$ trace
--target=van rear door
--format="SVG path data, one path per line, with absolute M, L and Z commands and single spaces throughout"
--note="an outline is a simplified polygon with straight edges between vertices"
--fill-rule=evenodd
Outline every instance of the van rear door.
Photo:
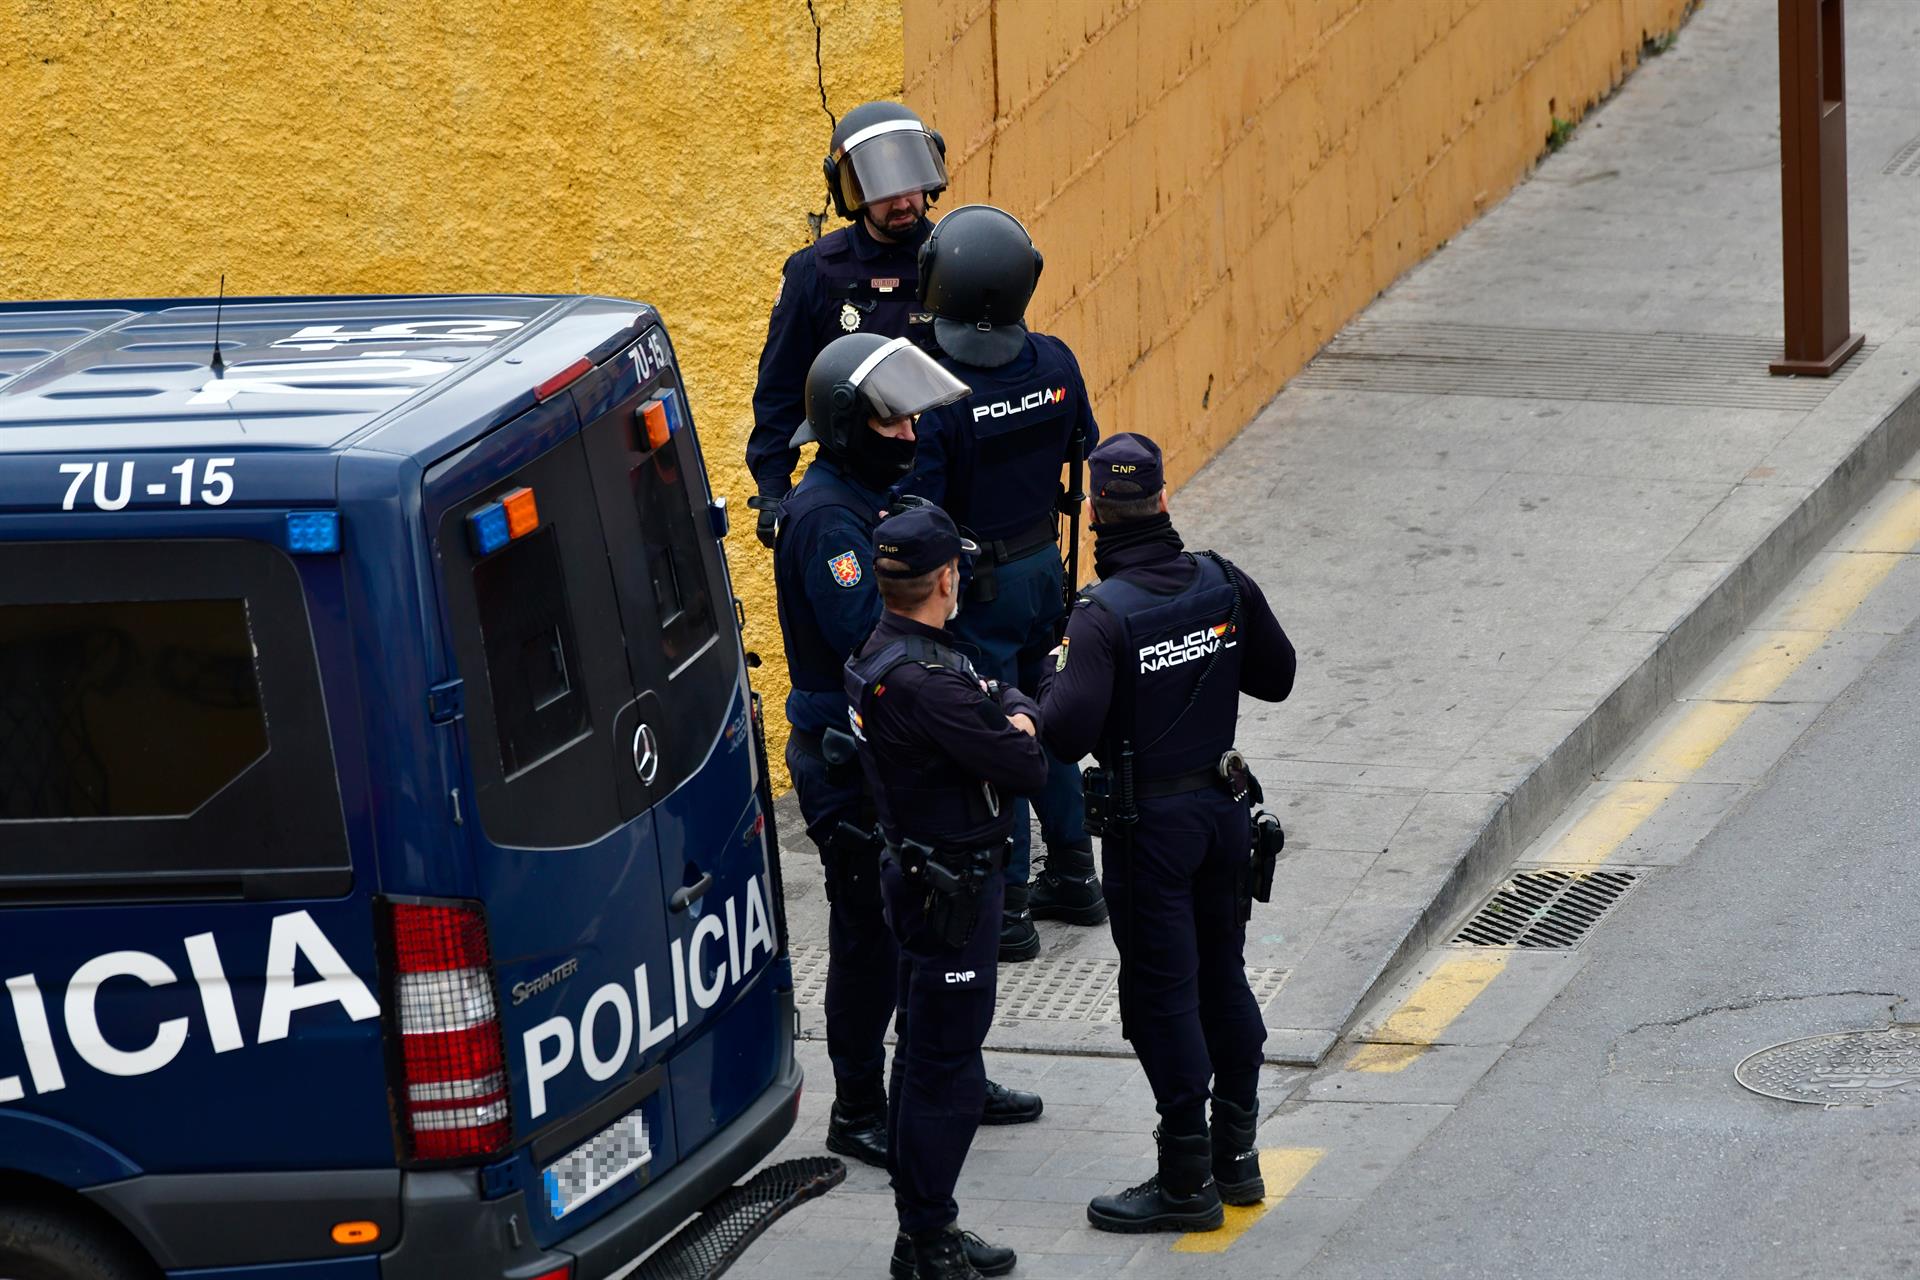
M 657 325 L 573 388 L 613 572 L 637 702 L 636 732 L 659 852 L 658 873 L 665 898 L 680 1044 L 674 1049 L 672 1077 L 681 1150 L 688 1151 L 740 1112 L 771 1083 L 779 1058 L 774 1046 L 780 1022 L 774 982 L 763 981 L 779 950 L 763 816 L 759 810 L 745 670 L 716 519 L 693 423 L 665 331 Z
M 469 831 L 477 888 L 487 915 L 511 1088 L 518 1182 L 529 1190 L 535 1238 L 545 1245 L 602 1215 L 677 1162 L 664 1061 L 676 1037 L 673 968 L 653 822 L 635 764 L 634 731 L 640 712 L 628 668 L 614 587 L 584 447 L 571 401 L 562 395 L 430 469 L 425 480 L 427 520 L 433 531 L 462 703 L 461 742 L 474 792 Z M 619 1156 L 587 1145 L 611 1133 Z

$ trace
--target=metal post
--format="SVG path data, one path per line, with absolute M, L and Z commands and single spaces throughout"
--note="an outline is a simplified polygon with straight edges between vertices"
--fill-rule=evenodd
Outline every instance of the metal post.
M 1828 377 L 1862 346 L 1864 335 L 1850 331 L 1846 209 L 1847 205 L 1843 17 L 1843 0 L 1779 0 L 1785 331 L 1784 358 L 1769 365 L 1772 374 Z

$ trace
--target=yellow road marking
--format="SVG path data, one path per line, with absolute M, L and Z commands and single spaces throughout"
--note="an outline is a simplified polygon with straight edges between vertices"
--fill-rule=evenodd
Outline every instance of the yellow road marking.
M 1731 737 L 1753 712 L 1755 704 L 1751 702 L 1711 702 L 1694 703 L 1667 732 L 1634 772 L 1636 780 L 1677 785 L 1688 781 Z M 1650 816 L 1652 809 L 1640 817 Z
M 1596 866 L 1613 854 L 1677 789 L 1677 783 L 1636 780 L 1616 783 L 1598 798 L 1555 845 L 1552 862 Z
M 1172 1253 L 1217 1253 L 1225 1251 L 1256 1222 L 1291 1193 L 1326 1153 L 1322 1148 L 1276 1148 L 1261 1150 L 1259 1160 L 1265 1187 L 1265 1197 L 1261 1203 L 1253 1206 L 1226 1206 L 1223 1226 L 1213 1231 L 1184 1234 L 1173 1243 Z
M 1920 544 L 1920 484 L 1908 483 L 1904 492 L 1890 503 L 1855 535 L 1842 544 L 1844 551 L 1908 553 Z
M 1406 1069 L 1425 1046 L 1430 1046 L 1507 965 L 1506 951 L 1475 955 L 1462 955 L 1443 962 L 1392 1013 L 1373 1035 L 1382 1043 L 1364 1045 L 1347 1064 L 1346 1070 L 1389 1073 Z
M 1816 584 L 1789 607 L 1781 621 L 1782 628 L 1806 631 L 1830 631 L 1839 628 L 1866 598 L 1906 556 L 1888 552 L 1851 552 L 1838 554 Z

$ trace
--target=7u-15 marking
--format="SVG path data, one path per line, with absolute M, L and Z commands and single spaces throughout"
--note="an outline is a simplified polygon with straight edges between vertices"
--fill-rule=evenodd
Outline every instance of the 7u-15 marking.
M 134 494 L 136 462 L 129 460 L 120 463 L 116 480 L 112 463 L 106 461 L 65 463 L 59 465 L 59 473 L 73 477 L 62 502 L 62 511 L 72 511 L 87 498 L 84 490 L 88 477 L 92 476 L 91 505 L 98 510 L 116 511 L 126 507 Z M 178 506 L 192 506 L 196 498 L 208 506 L 225 505 L 234 495 L 234 478 L 230 471 L 236 460 L 230 457 L 201 460 L 189 458 L 168 469 L 168 473 L 178 478 Z M 147 496 L 163 497 L 171 490 L 167 482 L 149 482 L 144 487 Z M 194 487 L 194 469 L 200 465 L 200 486 L 196 494 Z

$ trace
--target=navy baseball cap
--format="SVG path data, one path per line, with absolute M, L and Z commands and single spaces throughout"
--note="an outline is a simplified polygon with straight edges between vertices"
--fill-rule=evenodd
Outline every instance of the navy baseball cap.
M 1120 433 L 1104 439 L 1088 457 L 1090 485 L 1093 497 L 1124 499 L 1152 496 L 1165 487 L 1161 450 L 1150 438 L 1137 433 Z
M 876 564 L 875 569 L 882 577 L 913 578 L 935 571 L 962 555 L 978 554 L 979 546 L 961 536 L 950 516 L 937 506 L 928 504 L 909 508 L 885 519 L 874 529 L 873 546 L 876 559 L 904 562 L 906 569 L 890 572 Z

